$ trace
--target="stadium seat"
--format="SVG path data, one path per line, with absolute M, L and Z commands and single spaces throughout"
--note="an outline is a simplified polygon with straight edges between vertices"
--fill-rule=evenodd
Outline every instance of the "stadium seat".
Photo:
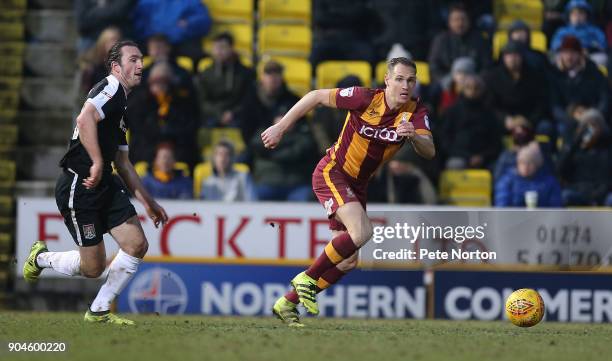
M 202 157 L 205 159 L 209 159 L 212 151 L 212 146 L 222 140 L 226 140 L 233 144 L 234 148 L 236 154 L 240 154 L 246 147 L 245 143 L 242 137 L 242 134 L 239 128 L 224 127 L 212 128 L 207 128 L 201 127 L 198 132 L 198 145 L 202 151 Z
M 5 55 L 0 55 L 0 76 L 6 75 L 11 76 L 21 76 L 23 67 L 23 56 Z
M 269 55 L 288 56 L 306 58 L 311 52 L 312 35 L 310 27 L 299 25 L 275 25 L 264 25 L 259 28 L 258 37 L 259 41 L 258 52 L 259 55 Z
M 23 57 L 25 50 L 25 42 L 21 41 L 12 41 L 8 42 L 0 42 L 0 56 L 16 56 Z
M 214 24 L 209 36 L 208 36 L 203 39 L 203 48 L 206 53 L 211 53 L 212 45 L 212 38 L 216 35 L 223 32 L 229 32 L 234 38 L 234 46 L 237 52 L 240 54 L 241 58 L 249 58 L 249 61 L 248 65 L 253 65 L 251 60 L 253 55 L 253 27 L 249 24 Z
M 547 53 L 547 40 L 545 34 L 542 32 L 534 29 L 531 33 L 530 46 L 532 49 Z M 493 38 L 493 55 L 494 59 L 498 58 L 501 50 L 506 44 L 508 41 L 508 35 L 506 30 L 502 30 L 495 32 Z
M 440 179 L 440 199 L 446 203 L 459 206 L 491 206 L 492 180 L 491 174 L 488 170 L 476 169 L 470 169 L 468 170 L 446 170 L 442 172 Z
M 260 0 L 258 5 L 259 19 L 260 24 L 282 23 L 287 24 L 294 24 L 309 25 L 311 21 L 311 0 Z
M 207 7 L 213 20 L 217 23 L 239 23 L 252 24 L 254 17 L 254 0 L 204 0 L 202 1 Z
M 0 160 L 0 181 L 4 182 L 8 182 L 10 183 L 15 181 L 16 173 L 16 164 L 14 161 L 4 160 Z
M 420 61 L 415 61 L 417 69 L 417 77 L 420 84 L 425 85 L 430 85 L 430 78 L 429 67 L 428 63 Z M 376 67 L 375 71 L 376 75 L 375 79 L 376 79 L 377 86 L 382 87 L 384 84 L 384 77 L 386 73 L 387 69 L 387 62 L 379 62 Z
M 7 217 L 13 216 L 14 201 L 14 197 L 12 196 L 0 196 L 0 216 Z
M 18 129 L 17 125 L 13 124 L 4 124 L 0 126 L 0 146 L 5 147 L 12 147 L 16 145 L 17 141 L 18 133 Z
M 257 72 L 258 76 L 261 76 L 264 64 L 270 60 L 275 60 L 284 66 L 284 78 L 287 84 L 288 88 L 301 97 L 311 90 L 312 78 L 311 76 L 312 72 L 312 66 L 308 60 L 288 57 L 282 57 L 266 57 L 258 63 Z
M 191 73 L 193 73 L 194 69 L 194 66 L 193 61 L 190 57 L 184 56 L 178 56 L 176 59 L 177 65 Z
M 134 164 L 134 168 L 139 177 L 144 177 L 148 173 L 149 167 L 149 163 L 145 161 L 139 161 Z M 183 176 L 187 176 L 186 177 L 190 176 L 190 172 L 188 164 L 183 162 L 176 162 L 175 165 L 174 169 L 180 171 L 182 171 Z
M 0 40 L 4 41 L 7 40 L 11 41 L 18 40 L 23 40 L 25 36 L 25 28 L 23 23 L 6 22 L 0 22 Z
M 371 85 L 372 70 L 370 64 L 364 61 L 324 61 L 319 64 L 316 69 L 316 78 L 317 88 L 335 88 L 338 81 L 348 75 L 354 75 L 359 77 L 365 87 L 370 87 Z
M 196 165 L 194 169 L 194 184 L 193 182 L 194 188 L 193 190 L 194 194 L 194 198 L 198 199 L 200 198 L 202 181 L 209 177 L 213 172 L 212 162 L 203 162 Z M 234 163 L 233 170 L 237 172 L 248 173 L 250 170 L 247 164 L 241 163 Z
M 543 20 L 543 5 L 541 0 L 494 0 L 493 7 L 493 11 L 496 21 L 498 29 L 507 29 L 510 24 L 516 19 L 520 19 L 526 22 L 532 30 L 537 30 L 541 29 Z

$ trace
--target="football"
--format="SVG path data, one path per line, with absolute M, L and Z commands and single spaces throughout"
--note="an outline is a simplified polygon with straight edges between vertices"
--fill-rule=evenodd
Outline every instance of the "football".
M 515 325 L 521 327 L 530 327 L 534 326 L 540 322 L 544 316 L 545 306 L 541 297 L 537 291 L 533 289 L 518 289 L 511 294 L 508 298 L 505 305 L 507 317 Z

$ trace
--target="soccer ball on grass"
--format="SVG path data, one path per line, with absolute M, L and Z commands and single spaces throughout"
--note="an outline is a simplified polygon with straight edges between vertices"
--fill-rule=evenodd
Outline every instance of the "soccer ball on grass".
M 521 327 L 530 327 L 534 326 L 540 322 L 544 316 L 545 306 L 543 301 L 538 292 L 532 289 L 518 289 L 511 294 L 506 301 L 505 307 L 508 318 L 514 325 Z

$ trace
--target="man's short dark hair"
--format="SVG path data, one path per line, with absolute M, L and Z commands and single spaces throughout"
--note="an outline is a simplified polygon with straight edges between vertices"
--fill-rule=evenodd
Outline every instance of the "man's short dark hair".
M 224 41 L 226 41 L 229 45 L 233 47 L 234 43 L 234 38 L 232 34 L 228 32 L 221 32 L 213 37 L 213 42 Z
M 405 57 L 397 57 L 389 60 L 387 64 L 387 70 L 389 74 L 393 72 L 394 69 L 397 64 L 401 64 L 405 66 L 412 67 L 415 71 L 415 75 L 416 73 L 416 66 L 415 62 Z
M 220 147 L 226 148 L 229 152 L 230 154 L 230 158 L 234 159 L 233 158 L 235 154 L 235 148 L 233 143 L 227 140 L 223 139 L 216 143 L 215 148 Z
M 449 16 L 452 12 L 457 11 L 465 13 L 466 15 L 468 14 L 467 10 L 465 6 L 462 2 L 456 2 L 451 4 L 450 3 L 448 10 L 448 12 Z
M 121 64 L 122 48 L 128 46 L 133 46 L 138 48 L 138 44 L 133 41 L 129 40 L 124 40 L 116 43 L 112 46 L 108 53 L 107 58 L 105 62 L 105 66 L 108 73 L 110 73 L 112 68 L 112 62 L 116 62 Z

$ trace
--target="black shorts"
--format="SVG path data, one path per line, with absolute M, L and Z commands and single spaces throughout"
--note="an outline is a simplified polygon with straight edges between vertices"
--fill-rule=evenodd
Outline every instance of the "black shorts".
M 63 217 L 65 223 L 75 242 L 78 246 L 85 247 L 97 245 L 103 240 L 103 234 L 137 214 L 129 199 L 127 191 L 116 176 L 104 175 L 101 183 L 94 189 L 88 189 L 82 184 L 83 178 L 69 169 L 63 171 L 56 184 L 55 195 L 58 208 Z

